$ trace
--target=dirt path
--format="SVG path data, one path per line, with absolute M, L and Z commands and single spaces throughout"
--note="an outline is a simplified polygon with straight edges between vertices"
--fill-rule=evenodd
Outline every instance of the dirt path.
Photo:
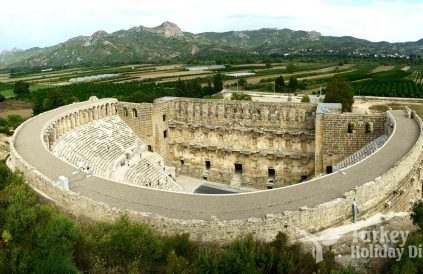
M 389 71 L 394 69 L 395 67 L 396 66 L 388 65 L 382 65 L 378 66 L 371 71 L 371 73 L 375 73 Z
M 4 102 L 0 102 L 0 117 L 4 118 L 8 116 L 9 115 L 19 115 L 23 117 L 24 119 L 28 118 L 33 115 L 32 114 L 32 108 L 31 104 L 25 102 L 13 100 L 8 100 Z

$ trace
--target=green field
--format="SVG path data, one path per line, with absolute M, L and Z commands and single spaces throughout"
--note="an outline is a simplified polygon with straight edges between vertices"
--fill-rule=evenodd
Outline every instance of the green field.
M 353 83 L 354 90 L 357 95 L 371 96 L 394 97 L 401 97 L 418 98 L 423 97 L 423 85 L 412 80 L 410 80 L 411 72 L 407 72 L 400 69 L 395 69 L 395 70 L 371 74 L 369 74 L 367 79 L 359 82 Z
M 11 98 L 15 97 L 14 96 L 14 93 L 12 89 L 6 89 L 8 90 L 4 90 L 0 91 L 0 94 L 4 96 L 6 99 Z
M 201 97 L 210 95 L 217 92 L 213 87 L 213 79 L 216 74 L 222 74 L 224 88 L 252 90 L 273 92 L 275 80 L 280 76 L 284 76 L 285 86 L 277 92 L 291 92 L 308 94 L 316 92 L 320 87 L 324 88 L 333 77 L 341 77 L 352 85 L 356 95 L 423 98 L 423 66 L 396 62 L 390 64 L 368 60 L 342 61 L 330 59 L 308 60 L 288 60 L 283 63 L 252 63 L 229 65 L 223 70 L 205 72 L 201 71 L 189 71 L 185 68 L 191 65 L 177 64 L 155 65 L 134 65 L 91 67 L 57 68 L 47 71 L 32 69 L 4 73 L 0 79 L 0 94 L 8 99 L 14 97 L 14 83 L 18 81 L 29 82 L 32 95 L 21 99 L 32 102 L 35 107 L 35 113 L 57 106 L 79 100 L 85 100 L 94 95 L 100 98 L 112 97 L 127 101 L 140 102 L 150 102 L 156 98 L 163 96 Z M 68 80 L 74 78 L 103 75 L 104 74 L 119 74 L 109 79 L 95 79 L 91 82 L 73 83 Z M 246 72 L 248 71 L 256 74 L 240 79 L 223 75 L 227 72 Z M 288 86 L 291 78 L 297 79 L 298 84 L 292 88 Z

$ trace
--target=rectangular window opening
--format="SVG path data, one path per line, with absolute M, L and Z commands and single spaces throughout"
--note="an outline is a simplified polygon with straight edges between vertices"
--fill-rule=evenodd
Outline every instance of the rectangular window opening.
M 243 168 L 242 164 L 240 164 L 236 163 L 235 166 L 235 174 L 240 174 L 240 176 L 243 172 Z
M 274 168 L 268 168 L 268 177 L 271 178 L 275 178 L 276 176 L 276 172 Z

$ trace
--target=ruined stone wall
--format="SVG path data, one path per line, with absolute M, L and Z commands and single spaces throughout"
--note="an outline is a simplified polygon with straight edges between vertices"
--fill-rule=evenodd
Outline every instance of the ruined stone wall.
M 170 234 L 188 232 L 193 240 L 228 242 L 242 235 L 252 233 L 258 238 L 269 241 L 273 239 L 280 230 L 291 235 L 298 235 L 298 229 L 314 232 L 338 224 L 349 221 L 351 214 L 351 202 L 356 200 L 361 210 L 361 217 L 379 212 L 395 210 L 400 211 L 409 210 L 411 204 L 421 197 L 421 184 L 423 177 L 423 163 L 422 150 L 423 140 L 421 136 L 413 149 L 393 168 L 376 180 L 361 186 L 346 194 L 344 198 L 331 201 L 313 208 L 302 208 L 295 211 L 287 211 L 280 214 L 269 214 L 261 218 L 252 218 L 240 220 L 221 220 L 214 218 L 207 220 L 183 220 L 161 217 L 154 214 L 124 210 L 110 207 L 106 204 L 85 197 L 71 191 L 64 191 L 54 186 L 51 180 L 36 170 L 32 166 L 19 156 L 12 142 L 11 149 L 11 161 L 16 169 L 22 171 L 27 181 L 33 189 L 45 198 L 57 205 L 65 211 L 75 215 L 88 217 L 94 220 L 111 221 L 123 215 L 127 215 L 134 220 L 148 224 L 161 233 Z
M 118 114 L 128 125 L 140 139 L 144 142 L 149 145 L 153 145 L 153 104 L 149 103 L 138 103 L 118 102 L 117 106 L 117 110 Z
M 334 113 L 316 114 L 316 105 L 296 103 L 264 103 L 244 101 L 210 100 L 186 98 L 175 98 L 165 97 L 157 100 L 152 104 L 142 104 L 119 102 L 117 108 L 119 115 L 150 148 L 164 157 L 167 165 L 174 166 L 178 174 L 182 174 L 214 181 L 225 182 L 233 186 L 249 186 L 262 189 L 287 185 L 303 181 L 315 175 L 327 172 L 327 168 L 341 161 L 384 133 L 384 114 L 363 115 L 347 113 Z M 236 166 L 242 166 L 242 172 L 237 171 Z
M 416 199 L 421 199 L 421 189 L 423 178 L 423 148 L 422 123 L 419 117 L 414 113 L 413 117 L 418 123 L 420 127 L 419 139 L 406 155 L 390 169 L 379 177 L 348 192 L 341 198 L 324 203 L 311 208 L 304 207 L 296 210 L 282 212 L 275 214 L 267 214 L 261 217 L 221 220 L 215 217 L 205 220 L 196 220 L 189 216 L 183 219 L 164 217 L 154 213 L 156 205 L 151 205 L 151 212 L 140 212 L 128 210 L 124 208 L 114 208 L 104 203 L 90 199 L 71 191 L 65 191 L 55 186 L 53 180 L 41 173 L 30 163 L 19 154 L 15 142 L 20 136 L 22 128 L 34 122 L 38 118 L 29 119 L 16 130 L 10 145 L 11 156 L 9 166 L 22 172 L 28 184 L 38 193 L 64 210 L 76 216 L 84 216 L 96 220 L 113 220 L 123 215 L 127 215 L 134 220 L 149 224 L 158 231 L 167 234 L 171 234 L 184 232 L 189 233 L 191 238 L 196 240 L 228 242 L 242 235 L 250 233 L 261 239 L 272 240 L 279 231 L 295 234 L 298 229 L 313 232 L 345 222 L 349 222 L 351 215 L 351 203 L 356 201 L 360 209 L 360 218 L 379 212 L 388 211 L 407 211 Z M 239 199 L 250 205 L 258 200 L 265 201 L 270 193 L 281 194 L 285 189 L 234 195 L 225 195 L 213 198 L 220 204 L 229 206 Z M 169 204 L 175 208 L 198 199 L 202 201 L 206 198 L 211 199 L 206 195 L 196 195 L 165 192 L 149 189 L 144 189 L 148 195 L 158 195 L 165 201 L 173 201 Z M 61 118 L 72 113 L 80 113 L 85 123 L 85 110 L 73 110 L 54 120 L 58 134 L 72 124 L 71 120 L 65 123 Z M 43 132 L 39 132 L 40 138 L 46 136 L 55 137 L 48 132 L 51 126 L 46 124 Z M 91 107 L 86 109 L 90 117 L 94 114 Z M 199 205 L 198 211 L 206 210 Z M 254 216 L 254 205 L 250 212 Z
M 175 163 L 169 161 L 168 152 L 169 132 L 168 124 L 171 111 L 171 106 L 167 98 L 162 98 L 164 99 L 159 99 L 154 102 L 153 109 L 152 120 L 153 118 L 153 145 L 154 151 L 158 153 L 164 157 L 166 164 L 171 166 Z
M 180 173 L 213 181 L 225 182 L 234 186 L 250 186 L 258 188 L 275 187 L 294 183 L 305 180 L 314 174 L 314 123 L 316 106 L 311 104 L 289 103 L 284 104 L 272 103 L 261 103 L 245 101 L 235 101 L 188 99 L 174 99 L 168 101 L 166 112 L 170 119 L 157 133 L 162 137 L 163 130 L 167 130 L 167 139 L 160 139 L 161 143 L 167 143 L 167 149 L 163 155 Z M 157 111 L 158 115 L 160 120 L 161 112 Z M 241 164 L 243 171 L 238 171 Z M 164 104 L 162 101 L 157 107 Z
M 273 128 L 287 130 L 314 130 L 314 125 L 316 106 L 315 104 L 301 103 L 267 103 L 261 102 L 241 101 L 213 100 L 178 98 L 173 99 L 169 103 L 171 110 L 171 119 L 175 121 L 192 124 L 202 124 L 210 126 L 230 126 L 234 127 L 238 126 L 269 129 Z
M 385 114 L 367 114 L 365 115 L 349 113 L 329 113 L 325 114 L 318 114 L 316 118 L 316 143 L 315 170 L 316 174 L 325 173 L 330 171 L 330 167 L 341 161 L 372 141 L 385 133 L 385 124 L 386 118 Z

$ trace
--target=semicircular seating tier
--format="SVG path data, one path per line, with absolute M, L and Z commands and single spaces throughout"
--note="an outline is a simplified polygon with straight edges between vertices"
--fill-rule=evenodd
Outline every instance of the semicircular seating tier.
M 181 189 L 176 183 L 170 174 L 165 173 L 166 169 L 162 157 L 156 153 L 148 152 L 146 146 L 133 132 L 120 117 L 115 115 L 91 122 L 78 127 L 62 136 L 52 147 L 53 154 L 59 158 L 73 165 L 78 169 L 83 169 L 97 176 L 113 180 L 122 183 L 175 191 L 180 191 Z

